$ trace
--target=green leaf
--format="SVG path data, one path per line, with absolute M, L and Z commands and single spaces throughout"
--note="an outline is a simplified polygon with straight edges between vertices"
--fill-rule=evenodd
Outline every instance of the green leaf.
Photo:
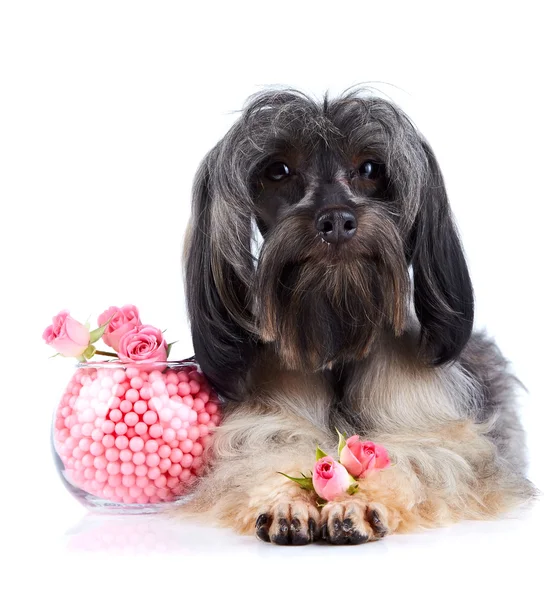
M 314 490 L 312 478 L 310 477 L 305 477 L 297 478 L 293 477 L 281 472 L 277 472 L 298 484 L 301 488 L 310 491 Z
M 104 324 L 96 329 L 90 332 L 90 344 L 94 344 L 96 342 L 101 338 L 104 333 L 107 326 L 113 317 L 113 314 L 108 321 Z
M 338 456 L 340 461 L 340 455 L 342 450 L 346 445 L 346 440 L 344 435 L 340 433 L 340 432 L 337 428 L 336 430 L 339 437 L 338 448 Z
M 359 483 L 355 482 L 351 484 L 347 490 L 347 493 L 351 495 L 355 494 L 358 490 L 359 485 L 357 484 Z
M 328 455 L 318 446 L 317 445 L 316 452 L 316 461 L 324 457 Z
M 89 345 L 84 351 L 82 355 L 85 359 L 89 359 L 93 357 L 96 352 L 96 348 L 92 345 Z
M 172 347 L 178 341 L 174 341 L 176 342 L 169 343 L 167 347 L 167 356 L 168 358 L 171 351 Z
M 316 506 L 319 508 L 320 508 L 324 507 L 327 503 L 327 501 L 323 499 L 319 498 L 318 499 L 316 502 Z
M 57 353 L 49 357 L 50 358 L 48 359 L 53 358 L 57 356 L 61 356 L 61 354 L 59 353 Z

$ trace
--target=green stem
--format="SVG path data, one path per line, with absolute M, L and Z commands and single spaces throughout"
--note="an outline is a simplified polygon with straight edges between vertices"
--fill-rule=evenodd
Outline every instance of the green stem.
M 105 356 L 117 357 L 119 356 L 115 353 L 98 350 L 96 350 L 95 354 Z

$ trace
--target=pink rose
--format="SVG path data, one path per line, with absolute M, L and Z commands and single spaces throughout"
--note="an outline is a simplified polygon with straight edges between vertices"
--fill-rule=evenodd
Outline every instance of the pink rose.
M 139 325 L 123 335 L 119 341 L 118 357 L 125 362 L 138 362 L 136 363 L 163 361 L 167 360 L 168 346 L 160 330 L 150 325 Z
M 355 482 L 344 466 L 337 462 L 331 456 L 324 456 L 315 463 L 312 480 L 314 488 L 319 497 L 326 500 L 331 501 L 341 495 L 346 493 L 349 487 Z
M 382 446 L 375 444 L 370 441 L 360 441 L 358 435 L 354 435 L 346 440 L 346 445 L 342 448 L 339 458 L 340 462 L 348 471 L 353 477 L 361 477 L 369 471 L 382 469 L 390 466 L 390 461 L 387 450 Z
M 53 324 L 46 328 L 43 334 L 43 339 L 60 354 L 67 357 L 80 357 L 89 345 L 90 337 L 89 330 L 82 324 L 70 317 L 68 311 L 62 311 L 53 318 Z
M 102 313 L 98 319 L 98 325 L 102 326 L 112 317 L 108 324 L 102 337 L 103 341 L 117 352 L 119 349 L 120 338 L 125 334 L 141 324 L 139 316 L 138 309 L 133 305 L 126 305 L 120 308 L 112 306 Z

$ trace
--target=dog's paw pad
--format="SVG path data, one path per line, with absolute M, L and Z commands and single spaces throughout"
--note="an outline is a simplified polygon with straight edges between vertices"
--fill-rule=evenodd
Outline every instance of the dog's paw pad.
M 330 502 L 323 507 L 321 515 L 321 538 L 331 543 L 339 545 L 350 544 L 359 544 L 383 538 L 388 532 L 384 516 L 384 508 L 359 500 L 346 500 L 338 502 Z

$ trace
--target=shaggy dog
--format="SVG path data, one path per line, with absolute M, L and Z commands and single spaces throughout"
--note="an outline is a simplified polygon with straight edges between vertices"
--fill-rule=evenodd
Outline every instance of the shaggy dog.
M 390 533 L 443 525 L 461 520 L 492 518 L 532 497 L 534 489 L 524 476 L 523 432 L 514 407 L 517 382 L 494 343 L 473 329 L 474 302 L 471 281 L 437 161 L 428 143 L 400 109 L 387 100 L 357 90 L 320 103 L 294 90 L 264 92 L 253 97 L 228 133 L 205 158 L 197 175 L 184 258 L 187 297 L 195 354 L 202 370 L 224 400 L 224 419 L 214 436 L 211 467 L 199 481 L 191 501 L 182 510 L 278 544 L 305 544 L 321 538 L 337 545 L 377 540 Z M 359 492 L 317 507 L 313 492 L 306 491 L 276 472 L 298 474 L 312 469 L 316 444 L 330 453 L 336 443 L 336 429 L 381 443 L 389 450 L 394 466 L 360 480 Z M 256 232 L 263 240 L 259 253 L 252 248 Z

